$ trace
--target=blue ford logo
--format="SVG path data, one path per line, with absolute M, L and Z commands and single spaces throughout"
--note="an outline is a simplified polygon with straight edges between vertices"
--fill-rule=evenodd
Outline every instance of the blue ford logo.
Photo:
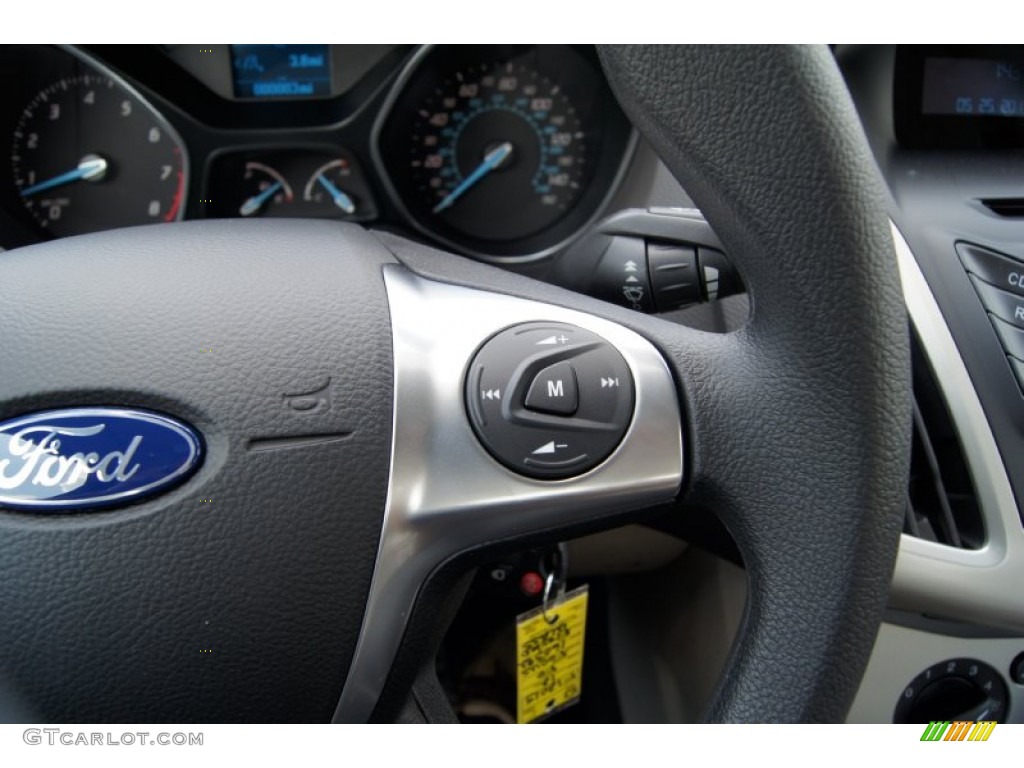
M 163 415 L 141 410 L 107 407 L 92 407 L 43 411 L 0 423 L 0 507 L 41 512 L 111 506 L 130 502 L 153 494 L 182 479 L 197 467 L 201 457 L 202 446 L 197 433 L 185 424 Z

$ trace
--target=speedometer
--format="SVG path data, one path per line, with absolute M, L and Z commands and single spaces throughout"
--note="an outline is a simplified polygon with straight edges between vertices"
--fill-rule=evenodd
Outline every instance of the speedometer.
M 574 107 L 560 87 L 545 76 L 522 64 L 510 63 L 462 67 L 419 105 L 410 138 L 409 159 L 410 174 L 423 206 L 457 230 L 477 239 L 501 241 L 526 237 L 552 224 L 572 206 L 580 191 L 588 162 L 586 136 Z
M 593 217 L 612 190 L 629 146 L 630 130 L 601 76 L 592 48 L 568 46 L 460 46 L 423 49 L 396 84 L 377 129 L 376 158 L 401 210 L 419 230 L 448 246 L 481 257 L 538 257 L 567 241 Z

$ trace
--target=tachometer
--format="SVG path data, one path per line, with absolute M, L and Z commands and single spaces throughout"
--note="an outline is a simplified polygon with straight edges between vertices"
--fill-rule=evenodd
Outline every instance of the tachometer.
M 14 130 L 12 155 L 13 177 L 21 201 L 40 227 L 55 237 L 152 222 L 181 219 L 187 168 L 182 143 L 170 125 L 130 90 L 110 76 L 99 72 L 87 72 L 59 79 L 36 94 L 23 110 Z

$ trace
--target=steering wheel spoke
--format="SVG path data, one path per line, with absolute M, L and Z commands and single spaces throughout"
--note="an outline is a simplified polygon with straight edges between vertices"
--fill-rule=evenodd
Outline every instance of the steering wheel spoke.
M 376 567 L 360 639 L 336 716 L 339 721 L 365 720 L 371 714 L 385 683 L 415 601 L 428 577 L 445 561 L 464 552 L 498 542 L 566 530 L 628 510 L 648 507 L 675 498 L 682 480 L 682 427 L 674 381 L 660 353 L 639 334 L 600 317 L 550 304 L 430 280 L 395 265 L 384 271 L 392 324 L 395 365 L 394 438 L 388 503 Z M 472 429 L 468 397 L 510 401 L 518 389 L 505 380 L 485 390 L 465 385 L 478 349 L 497 334 L 529 325 L 544 329 L 529 340 L 529 359 L 552 353 L 557 360 L 573 354 L 573 341 L 556 330 L 564 325 L 603 339 L 622 356 L 632 382 L 633 400 L 626 432 L 610 456 L 591 470 L 560 479 L 530 476 L 531 453 L 546 460 L 564 445 L 551 435 L 565 434 L 570 444 L 580 433 L 563 432 L 548 418 L 535 428 L 537 448 L 505 464 L 489 453 Z M 605 377 L 603 390 L 616 386 Z

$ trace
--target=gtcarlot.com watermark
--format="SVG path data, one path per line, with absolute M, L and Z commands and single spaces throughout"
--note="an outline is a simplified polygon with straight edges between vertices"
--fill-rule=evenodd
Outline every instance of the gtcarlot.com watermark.
M 27 745 L 72 746 L 203 746 L 204 733 L 164 732 L 155 733 L 135 731 L 125 731 L 120 733 L 72 731 L 55 728 L 29 728 L 24 731 L 22 737 Z

